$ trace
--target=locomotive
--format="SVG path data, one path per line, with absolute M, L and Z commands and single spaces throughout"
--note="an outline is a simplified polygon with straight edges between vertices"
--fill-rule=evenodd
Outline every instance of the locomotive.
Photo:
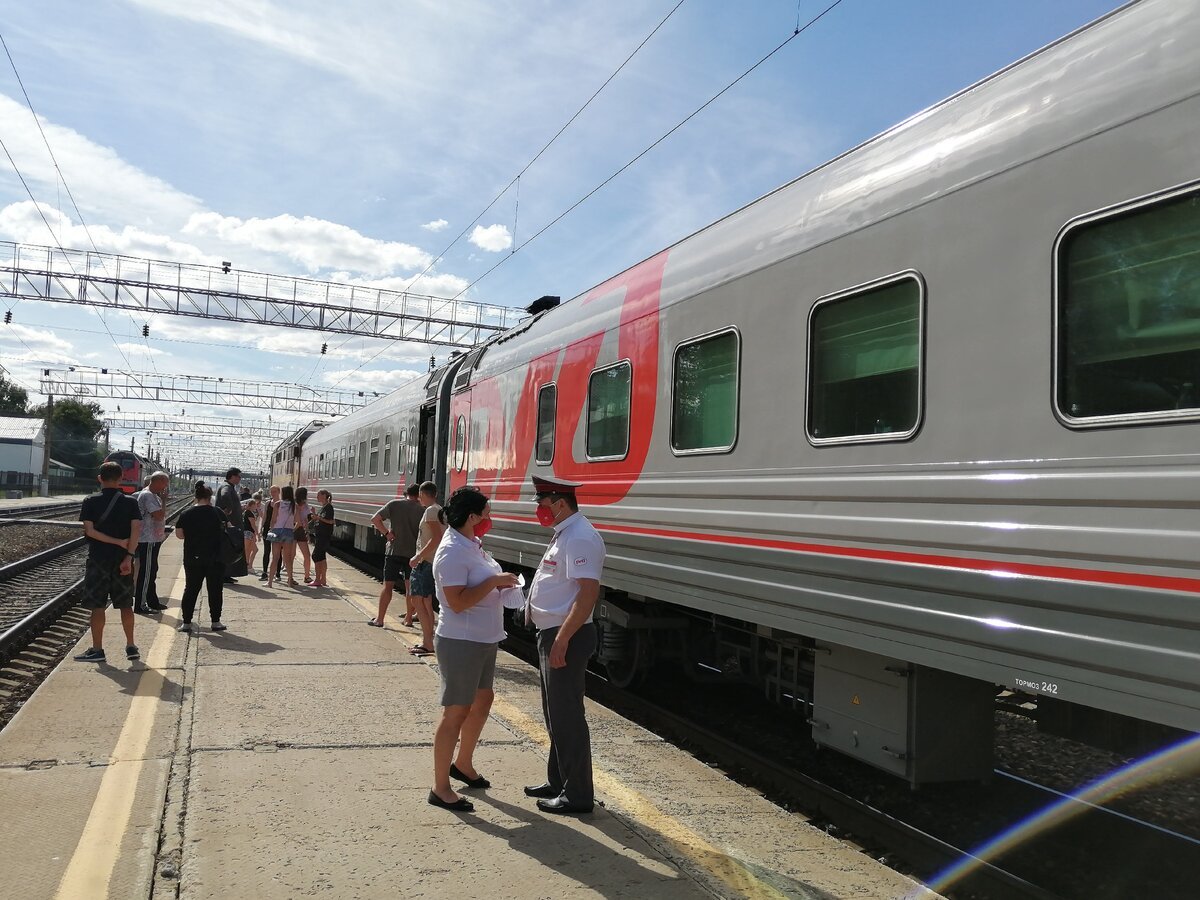
M 581 482 L 580 507 L 603 535 L 609 551 L 596 616 L 602 635 L 598 658 L 618 685 L 646 678 L 657 661 L 678 660 L 699 677 L 744 678 L 805 713 L 815 740 L 918 784 L 991 774 L 994 697 L 1002 688 L 1036 695 L 1041 726 L 1105 744 L 1161 739 L 1160 730 L 1200 731 L 1200 450 L 1200 1 L 1141 0 L 1106 16 L 894 127 L 564 304 L 545 297 L 520 325 L 303 440 L 299 482 L 334 492 L 342 535 L 364 550 L 378 550 L 369 517 L 407 484 L 432 478 L 444 493 L 472 483 L 493 498 L 488 549 L 511 570 L 536 568 L 549 537 L 534 519 L 528 476 L 541 473 Z

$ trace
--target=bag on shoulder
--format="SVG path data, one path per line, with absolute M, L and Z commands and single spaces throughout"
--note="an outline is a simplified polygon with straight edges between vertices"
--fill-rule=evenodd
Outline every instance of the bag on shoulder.
M 223 523 L 222 530 L 223 537 L 219 544 L 222 564 L 225 566 L 227 575 L 234 577 L 245 576 L 248 571 L 245 563 L 244 552 L 244 537 L 242 529 L 230 524 L 228 518 L 222 514 Z

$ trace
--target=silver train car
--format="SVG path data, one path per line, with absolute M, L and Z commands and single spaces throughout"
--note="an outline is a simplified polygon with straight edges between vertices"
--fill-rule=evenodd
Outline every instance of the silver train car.
M 755 679 L 776 699 L 806 708 L 815 739 L 917 783 L 990 774 L 994 695 L 1001 686 L 1037 695 L 1044 726 L 1070 730 L 1093 714 L 1116 730 L 1147 723 L 1200 732 L 1200 154 L 1200 1 L 1141 0 L 1095 22 L 850 151 L 565 304 L 551 309 L 304 441 L 307 483 L 330 486 L 348 523 L 360 526 L 405 483 L 433 476 L 447 491 L 470 482 L 494 497 L 490 550 L 512 567 L 536 567 L 547 541 L 529 502 L 528 476 L 546 472 L 585 483 L 580 502 L 608 544 L 600 658 L 618 682 L 632 682 L 666 657 L 713 676 Z

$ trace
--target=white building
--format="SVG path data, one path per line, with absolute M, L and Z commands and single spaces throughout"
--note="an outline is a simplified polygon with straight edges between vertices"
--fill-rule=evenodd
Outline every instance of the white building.
M 41 418 L 0 417 L 0 473 L 10 472 L 41 475 L 45 448 L 45 433 L 44 422 Z

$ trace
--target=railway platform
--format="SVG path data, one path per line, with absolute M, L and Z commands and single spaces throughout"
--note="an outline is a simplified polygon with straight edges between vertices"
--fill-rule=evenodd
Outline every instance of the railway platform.
M 58 495 L 48 497 L 30 496 L 14 499 L 9 499 L 0 495 L 0 511 L 18 511 L 27 507 L 41 507 L 48 506 L 58 503 L 64 503 L 72 502 L 76 504 L 80 503 L 88 495 L 82 494 Z
M 390 618 L 386 629 L 367 628 L 379 583 L 331 558 L 328 589 L 267 587 L 252 576 L 226 588 L 224 633 L 209 632 L 202 607 L 198 635 L 178 634 L 182 542 L 167 541 L 158 583 L 172 607 L 158 619 L 138 617 L 136 635 L 143 659 L 128 663 L 114 612 L 106 629 L 107 665 L 64 661 L 0 735 L 0 898 L 201 898 L 554 897 L 569 896 L 683 898 L 729 897 L 876 898 L 935 895 L 601 706 L 589 705 L 599 806 L 591 816 L 557 817 L 540 813 L 521 788 L 544 780 L 545 748 L 537 675 L 526 663 L 501 653 L 497 674 L 497 698 L 475 759 L 494 787 L 472 792 L 476 812 L 462 815 L 430 806 L 431 741 L 439 711 L 437 663 L 408 654 L 418 635 Z

